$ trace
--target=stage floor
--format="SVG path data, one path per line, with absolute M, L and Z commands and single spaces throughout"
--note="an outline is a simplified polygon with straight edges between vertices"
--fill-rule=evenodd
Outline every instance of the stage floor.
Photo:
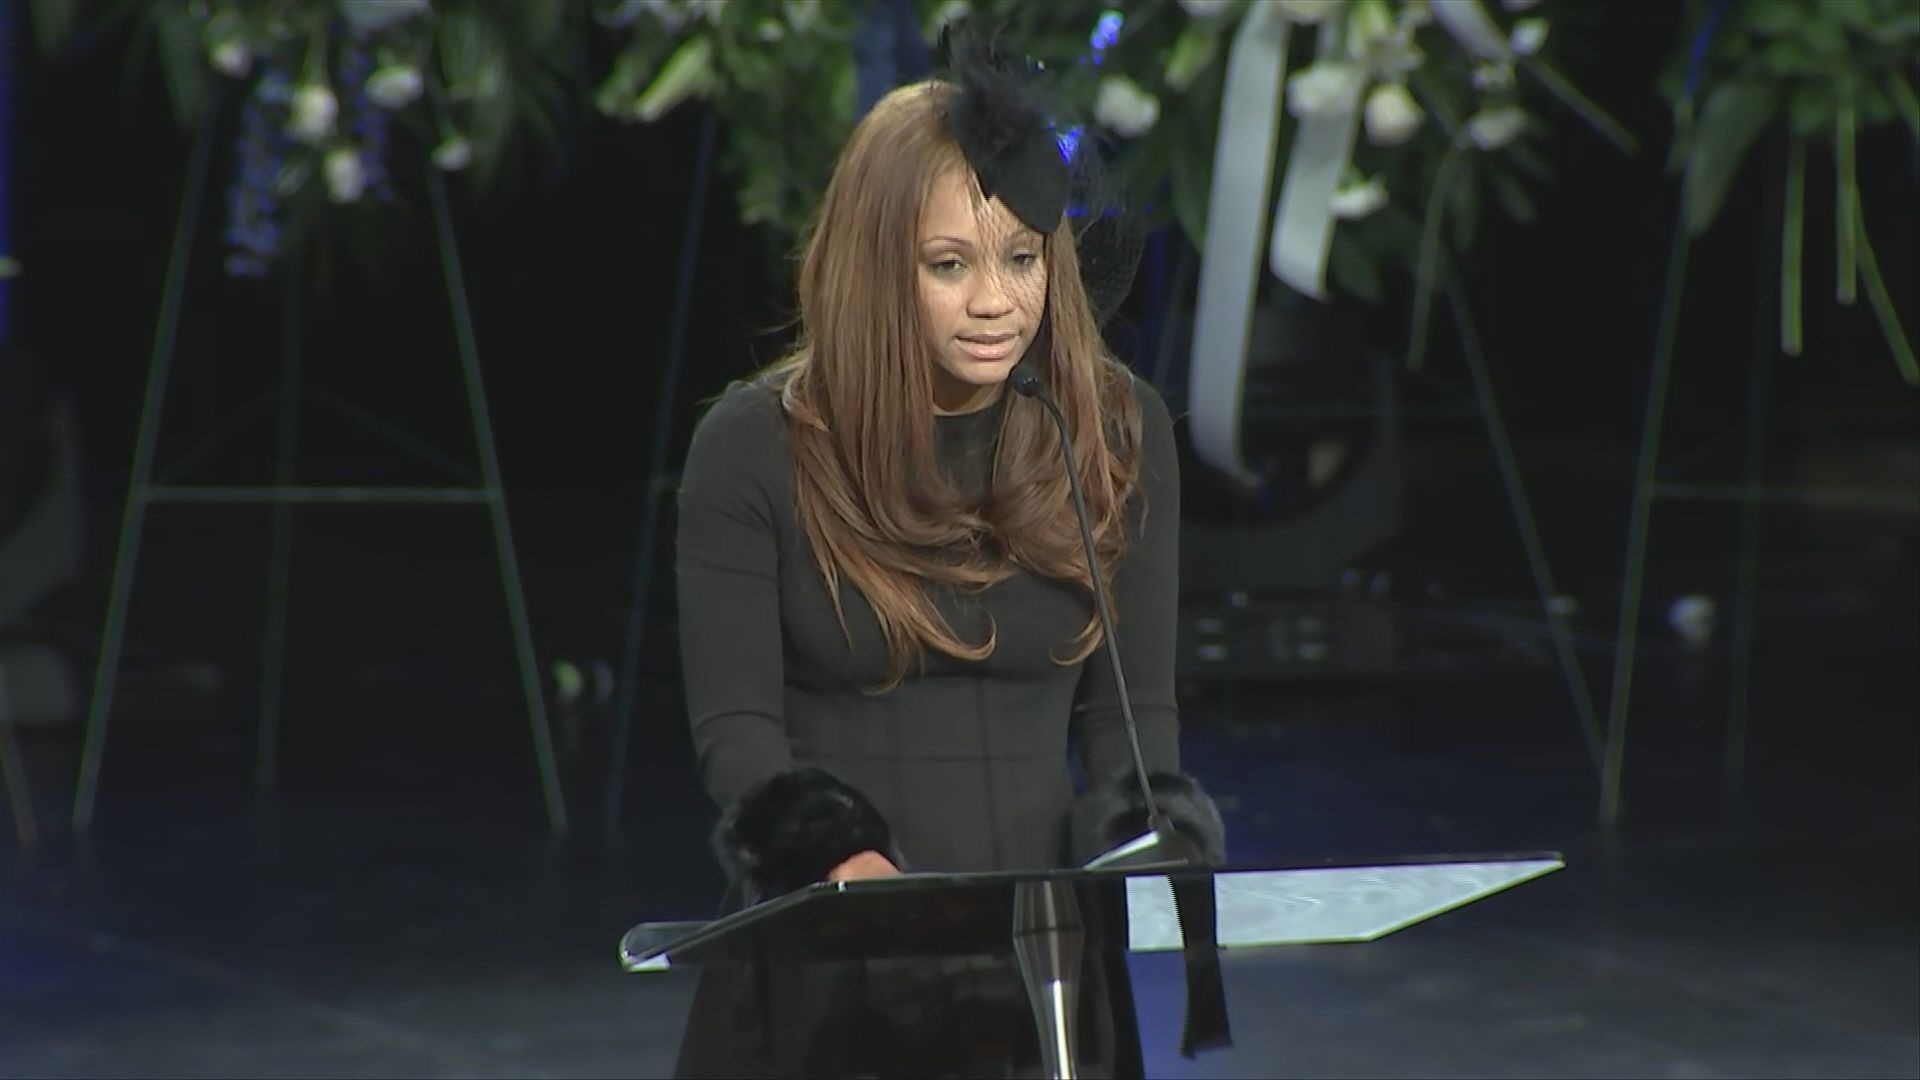
M 624 975 L 614 962 L 618 935 L 635 921 L 706 914 L 720 887 L 702 839 L 713 814 L 693 783 L 664 633 L 651 644 L 619 830 L 603 829 L 607 718 L 555 714 L 576 830 L 561 844 L 546 836 L 498 589 L 477 515 L 408 533 L 404 545 L 304 531 L 297 571 L 279 795 L 265 803 L 250 792 L 259 573 L 223 592 L 222 567 L 262 565 L 256 544 L 223 549 L 218 530 L 155 525 L 91 841 L 78 846 L 64 829 L 79 741 L 72 728 L 26 732 L 27 759 L 47 836 L 35 852 L 0 846 L 0 1076 L 658 1077 L 668 1072 L 691 981 L 685 973 Z M 1595 827 L 1596 775 L 1544 638 L 1511 627 L 1475 648 L 1435 631 L 1434 661 L 1388 687 L 1197 687 L 1185 706 L 1187 762 L 1223 800 L 1236 860 L 1557 849 L 1568 869 L 1372 944 L 1317 946 L 1229 958 L 1226 972 L 1237 1045 L 1191 1062 L 1178 1057 L 1178 958 L 1145 957 L 1135 967 L 1151 1075 L 1209 1077 L 1920 1077 L 1920 756 L 1913 596 L 1780 590 L 1764 596 L 1744 801 L 1723 798 L 1724 645 L 1694 654 L 1655 634 L 1636 682 L 1624 826 L 1612 833 Z M 567 566 L 563 555 L 578 533 L 532 527 L 526 545 L 537 635 L 545 660 L 611 655 L 627 589 L 618 564 Z M 1582 613 L 1581 652 L 1597 692 L 1606 689 L 1610 620 L 1591 606 Z M 423 558 L 441 527 L 460 559 Z M 381 560 L 337 558 L 354 543 Z

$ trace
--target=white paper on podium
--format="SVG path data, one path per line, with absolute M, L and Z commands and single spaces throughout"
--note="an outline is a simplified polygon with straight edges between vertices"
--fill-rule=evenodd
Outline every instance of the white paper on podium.
M 1219 945 L 1224 948 L 1298 944 L 1371 941 L 1485 896 L 1564 867 L 1558 858 L 1505 861 L 1223 872 L 1214 878 Z M 1169 881 L 1165 876 L 1138 876 L 1126 880 L 1130 950 L 1135 951 L 1179 951 L 1183 942 Z

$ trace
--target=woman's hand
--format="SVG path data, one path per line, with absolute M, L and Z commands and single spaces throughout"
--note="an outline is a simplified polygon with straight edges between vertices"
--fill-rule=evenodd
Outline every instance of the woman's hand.
M 828 881 L 842 881 L 892 876 L 898 876 L 900 872 L 889 859 L 877 851 L 867 850 L 851 857 L 832 870 L 828 875 Z

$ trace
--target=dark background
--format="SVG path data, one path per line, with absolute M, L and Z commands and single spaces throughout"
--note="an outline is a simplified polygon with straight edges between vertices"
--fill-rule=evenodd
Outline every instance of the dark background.
M 560 159 L 524 161 L 509 186 L 480 200 L 456 178 L 455 217 L 486 387 L 540 658 L 617 658 L 626 624 L 701 116 L 695 104 L 651 126 L 622 126 L 581 110 Z M 1576 630 L 1595 645 L 1612 634 L 1642 417 L 1679 191 L 1664 165 L 1672 120 L 1654 82 L 1680 28 L 1676 7 L 1610 8 L 1565 62 L 1568 76 L 1640 138 L 1641 152 L 1629 158 L 1557 107 L 1546 152 L 1557 173 L 1530 227 L 1489 212 L 1465 272 L 1490 370 L 1560 587 L 1579 601 Z M 21 49 L 15 236 L 25 273 L 14 282 L 14 336 L 76 403 L 90 488 L 86 575 L 41 613 L 65 637 L 79 670 L 90 671 L 192 139 L 174 125 L 157 71 L 122 30 L 85 39 L 53 61 Z M 294 698 L 330 679 L 329 662 L 495 666 L 504 681 L 513 664 L 482 510 L 380 508 L 299 510 L 292 648 L 340 647 L 338 657 L 289 665 Z M 1806 355 L 1778 358 L 1770 313 L 1758 348 L 1775 360 L 1767 472 L 1772 483 L 1902 491 L 1914 484 L 1916 391 L 1901 382 L 1864 297 L 1848 309 L 1832 302 L 1832 178 L 1828 154 L 1814 154 L 1807 189 Z M 414 184 L 376 272 L 349 266 L 304 311 L 304 382 L 370 409 L 462 461 L 476 460 L 448 300 L 424 193 Z M 1690 259 L 1662 460 L 1673 477 L 1710 484 L 1737 481 L 1757 311 L 1778 289 L 1765 204 L 1771 170 L 1750 167 Z M 1420 603 L 1539 619 L 1538 603 L 1484 426 L 1473 412 L 1407 421 L 1405 519 L 1392 551 L 1363 553 L 1372 565 L 1393 565 Z M 129 666 L 151 659 L 231 666 L 236 696 L 222 723 L 251 723 L 243 687 L 257 667 L 267 510 L 160 506 L 150 513 L 145 542 L 181 555 L 142 560 L 131 613 Z M 159 439 L 162 470 L 278 380 L 282 298 L 277 283 L 229 279 L 220 266 L 233 130 L 217 131 Z M 780 352 L 791 296 L 762 236 L 738 223 L 728 177 L 716 171 L 703 214 L 685 354 L 662 468 L 677 464 L 701 400 Z M 1829 593 L 1848 569 L 1885 599 L 1910 607 L 1914 523 L 1903 515 L 1768 511 L 1766 583 Z M 1892 129 L 1862 140 L 1862 197 L 1883 271 L 1911 335 L 1920 330 L 1920 163 L 1906 134 Z M 1724 597 L 1732 585 L 1733 509 L 1663 503 L 1655 518 L 1645 625 L 1663 636 L 1666 604 L 1688 591 Z M 441 483 L 446 477 L 316 409 L 302 413 L 300 483 Z M 236 428 L 184 483 L 266 483 L 274 466 L 272 412 Z M 1436 302 L 1427 370 L 1402 377 L 1407 395 L 1472 403 L 1472 385 L 1444 302 Z M 1170 236 L 1110 335 L 1129 361 L 1144 367 L 1159 310 L 1192 302 L 1152 293 L 1185 243 Z M 673 681 L 670 516 L 657 546 L 645 671 Z M 1380 310 L 1336 308 L 1373 345 L 1397 355 L 1406 347 L 1407 284 Z M 1220 517 L 1222 487 L 1188 461 L 1188 514 Z M 456 611 L 471 611 L 476 660 L 436 646 Z M 677 732 L 667 688 L 658 726 Z
M 277 795 L 253 792 L 271 510 L 156 505 L 147 514 L 93 832 L 81 844 L 69 829 L 81 718 L 21 735 L 42 844 L 0 847 L 0 1067 L 32 1075 L 663 1075 L 670 1066 L 691 979 L 621 974 L 611 946 L 635 920 L 706 916 L 720 889 L 678 695 L 669 515 L 658 547 L 633 713 L 562 707 L 549 664 L 617 662 L 632 611 L 634 566 L 701 115 L 689 107 L 648 128 L 581 117 L 564 160 L 532 163 L 515 188 L 479 202 L 455 183 L 458 235 L 539 666 L 575 830 L 560 843 L 547 833 L 491 536 L 477 507 L 301 507 L 296 511 Z M 1294 949 L 1228 964 L 1239 1048 L 1191 1063 L 1177 1059 L 1177 971 L 1150 958 L 1136 967 L 1153 1075 L 1920 1076 L 1915 656 L 1920 655 L 1920 393 L 1901 382 L 1868 306 L 1832 303 L 1832 174 L 1825 154 L 1812 155 L 1807 186 L 1806 356 L 1775 359 L 1765 170 L 1749 170 L 1691 257 L 1663 459 L 1672 480 L 1737 482 L 1751 364 L 1773 361 L 1767 480 L 1778 487 L 1879 490 L 1892 506 L 1770 504 L 1761 517 L 1758 624 L 1743 788 L 1725 790 L 1737 508 L 1662 502 L 1654 515 L 1620 827 L 1595 827 L 1597 785 L 1484 426 L 1471 409 L 1406 420 L 1403 528 L 1363 569 L 1392 568 L 1416 645 L 1402 676 L 1329 687 L 1291 682 L 1182 688 L 1183 756 L 1219 798 L 1235 858 L 1250 861 L 1526 850 L 1565 852 L 1567 871 L 1367 946 Z M 1639 432 L 1679 192 L 1663 167 L 1671 120 L 1653 82 L 1678 33 L 1677 5 L 1612 5 L 1566 73 L 1642 140 L 1630 159 L 1557 110 L 1539 222 L 1523 229 L 1490 214 L 1467 270 L 1475 316 L 1585 675 L 1605 718 Z M 18 52 L 13 338 L 77 404 L 89 490 L 84 573 L 8 633 L 62 652 L 85 710 L 188 153 L 154 69 L 129 79 L 131 40 L 108 34 L 50 61 Z M 305 312 L 303 377 L 472 462 L 475 454 L 445 288 L 422 195 L 407 190 L 414 216 L 377 275 L 348 275 Z M 220 271 L 229 131 L 219 132 L 161 432 L 162 468 L 278 380 L 281 295 Z M 778 354 L 788 298 L 761 237 L 741 225 L 719 176 L 704 211 L 687 349 L 664 465 L 678 462 L 700 399 Z M 1920 158 L 1896 130 L 1863 140 L 1861 187 L 1878 257 L 1910 335 L 1920 333 Z M 434 483 L 447 478 L 311 408 L 301 420 L 300 483 Z M 182 481 L 266 483 L 275 448 L 269 408 Z M 1408 400 L 1473 400 L 1455 329 L 1437 304 L 1427 372 L 1401 376 Z M 1720 632 L 1690 648 L 1667 625 L 1668 605 L 1692 593 L 1720 602 Z M 1405 347 L 1405 288 L 1378 312 L 1342 312 L 1381 350 Z M 1114 339 L 1138 341 L 1163 301 L 1142 284 Z M 1220 488 L 1187 462 L 1188 513 L 1222 517 Z M 613 830 L 601 832 L 602 797 L 617 779 L 627 793 Z M 622 723 L 634 738 L 624 763 L 609 750 Z
M 625 498 L 636 492 L 666 345 L 699 113 L 686 107 L 656 125 L 627 127 L 587 115 L 577 126 L 570 159 L 531 169 L 516 187 L 459 212 L 460 234 L 504 468 L 516 491 L 582 487 Z M 1568 74 L 1643 140 L 1639 157 L 1626 158 L 1561 110 L 1548 152 L 1560 175 L 1540 196 L 1541 220 L 1521 228 L 1494 214 L 1469 270 L 1494 378 L 1516 432 L 1631 449 L 1641 413 L 1678 187 L 1663 167 L 1671 120 L 1652 80 L 1679 28 L 1671 8 L 1612 8 Z M 20 96 L 18 252 L 29 271 L 16 282 L 17 335 L 78 395 L 97 484 L 104 493 L 124 478 L 190 143 L 172 122 L 155 72 L 128 86 L 128 41 L 106 36 L 51 63 L 30 57 Z M 307 368 L 314 381 L 395 414 L 445 447 L 463 448 L 466 432 L 449 320 L 423 197 L 414 192 L 420 218 L 390 260 L 391 288 L 347 278 L 319 312 Z M 1691 262 L 1671 420 L 1673 447 L 1718 431 L 1743 412 L 1762 192 L 1759 170 L 1750 170 Z M 213 191 L 202 220 L 164 433 L 173 441 L 200 431 L 274 379 L 278 298 L 267 287 L 223 278 L 217 248 L 227 170 L 216 156 Z M 1903 406 L 1901 386 L 1865 300 L 1841 310 L 1831 298 L 1831 171 L 1817 154 L 1808 170 L 1807 355 L 1779 366 L 1783 422 L 1831 409 L 1863 418 Z M 683 387 L 691 400 L 777 354 L 788 300 L 754 233 L 737 223 L 726 179 L 718 176 L 705 216 Z M 1913 334 L 1920 283 L 1920 169 L 1909 140 L 1894 129 L 1862 143 L 1863 200 L 1885 276 Z M 1441 378 L 1463 379 L 1449 326 L 1436 321 L 1432 367 Z M 1374 315 L 1380 345 L 1404 344 L 1403 307 Z M 1127 314 L 1142 322 L 1153 297 L 1139 296 Z

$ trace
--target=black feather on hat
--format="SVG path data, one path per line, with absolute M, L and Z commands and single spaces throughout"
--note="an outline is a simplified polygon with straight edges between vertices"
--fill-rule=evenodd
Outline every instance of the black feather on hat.
M 958 90 L 947 111 L 948 126 L 977 176 L 983 196 L 999 198 L 1023 223 L 1045 235 L 1057 228 L 1067 208 L 1070 185 L 1069 169 L 1043 103 L 1027 74 L 968 29 L 951 25 L 942 31 L 940 48 Z
M 937 49 L 942 68 L 957 90 L 947 109 L 946 122 L 987 198 L 997 197 L 1024 224 L 1047 236 L 1068 216 L 1074 219 L 1082 282 L 1098 319 L 1104 325 L 1129 294 L 1148 231 L 1141 217 L 1127 210 L 1117 188 L 1111 184 L 1090 128 L 1066 124 L 1067 105 L 1056 97 L 1043 64 L 1005 54 L 971 22 L 960 19 L 943 29 Z M 1066 126 L 1076 148 L 1069 150 L 1059 131 Z

